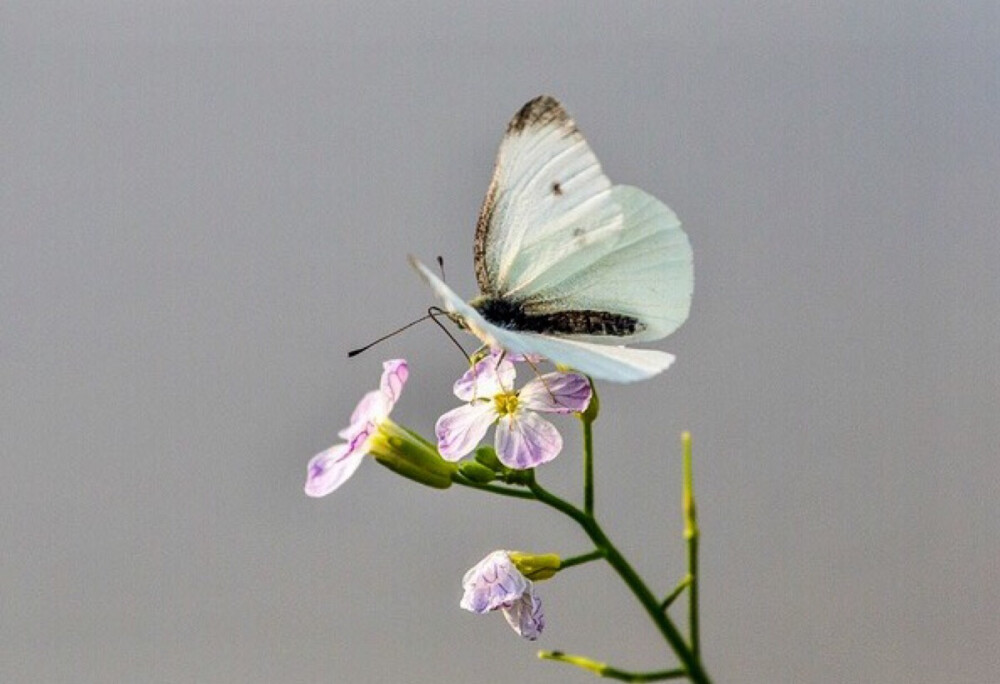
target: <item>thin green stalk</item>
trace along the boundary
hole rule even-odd
[[[584,471],[584,510],[587,515],[593,515],[594,511],[594,468],[592,427],[593,421],[589,420],[585,417],[581,417],[583,425]]]
[[[667,610],[672,603],[678,598],[685,589],[691,585],[692,577],[688,575],[681,580],[671,593],[667,595],[661,603],[661,610]]]
[[[537,656],[541,659],[562,662],[576,666],[591,672],[601,677],[629,682],[647,682],[686,678],[687,672],[683,669],[676,669],[645,672],[633,672],[622,670],[580,655],[565,654],[558,651],[540,651]]]
[[[603,550],[606,559],[626,584],[646,611],[679,659],[692,682],[699,684],[707,684],[710,680],[702,668],[700,663],[686,643],[676,627],[665,613],[661,610],[659,602],[632,567],[612,543],[592,516],[578,509],[564,500],[550,493],[539,485],[532,476],[528,481],[528,487],[539,501],[562,512],[577,522],[594,543],[597,549]]]
[[[522,499],[535,500],[536,498],[531,492],[489,484],[475,482],[464,477],[457,473],[452,476],[452,481],[456,484],[505,496]]]
[[[698,591],[698,545],[700,533],[697,523],[693,481],[692,440],[690,432],[685,431],[682,435],[683,475],[682,503],[684,515],[684,536],[687,541],[688,574],[690,578],[689,599],[689,627],[692,652],[696,660],[700,662],[699,610]]]
[[[592,379],[588,378],[591,389],[591,397],[587,407],[579,416],[583,426],[584,472],[584,511],[588,516],[593,516],[595,503],[594,464],[594,451],[592,427],[600,412],[600,403],[596,387]]]
[[[561,559],[559,570],[560,570],[604,558],[604,553],[600,550],[596,550],[592,552],[564,559]]]

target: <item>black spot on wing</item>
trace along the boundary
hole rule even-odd
[[[563,191],[560,183],[557,181],[552,183],[552,193],[557,196],[563,195]]]

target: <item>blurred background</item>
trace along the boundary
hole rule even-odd
[[[717,682],[984,682],[1000,680],[1000,233],[1000,6],[992,2],[454,3],[96,2],[67,5],[6,2],[0,9],[0,293],[0,602],[0,681],[22,682],[587,682],[590,674],[534,659],[537,648],[565,649],[631,669],[663,669],[675,663],[646,616],[606,565],[591,563],[540,585],[549,627],[536,645],[520,640],[497,616],[477,617],[458,609],[462,572],[496,547],[578,554],[590,549],[578,528],[540,506],[459,490],[427,490],[369,462],[336,494],[314,501],[301,492],[308,458],[333,443],[361,395],[377,385],[381,359],[406,356],[413,374],[393,417],[429,435],[439,414],[458,404],[449,389],[464,362],[434,325],[425,324],[349,362],[346,352],[420,315],[434,300],[405,259],[444,257],[451,285],[469,298],[476,293],[471,254],[475,221],[506,121],[528,99],[545,92],[563,100],[614,181],[642,186],[677,210],[695,247],[696,295],[688,324],[657,346],[679,356],[666,375],[637,386],[601,385],[603,413],[597,425],[597,510],[608,532],[660,593],[686,572],[680,510],[680,432],[693,430],[702,539],[702,619],[705,663]],[[566,451],[538,475],[550,489],[580,500],[579,426],[565,419]]]

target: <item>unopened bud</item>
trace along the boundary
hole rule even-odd
[[[534,581],[538,581],[551,578],[558,572],[561,566],[561,557],[556,554],[535,554],[513,551],[508,554],[511,560],[520,572],[526,577]]]

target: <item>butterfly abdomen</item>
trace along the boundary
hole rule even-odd
[[[591,310],[578,310],[541,314],[528,312],[520,303],[503,298],[482,296],[469,303],[489,322],[500,327],[512,330],[550,335],[582,335],[623,337],[633,335],[646,328],[637,318],[621,314]]]

